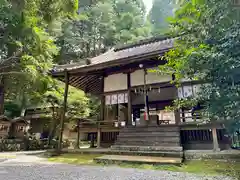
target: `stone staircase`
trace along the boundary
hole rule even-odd
[[[122,154],[143,155],[144,157],[147,153],[148,156],[171,157],[183,158],[183,149],[181,145],[180,138],[180,130],[178,126],[174,125],[160,125],[162,126],[132,127],[127,127],[121,130],[118,136],[117,140],[113,146],[111,146],[111,150],[116,152],[117,151]]]
[[[93,159],[97,162],[102,163],[120,163],[124,162],[128,163],[161,164],[165,164],[178,165],[182,163],[183,157],[183,149],[181,145],[180,138],[180,131],[179,127],[175,125],[170,125],[156,126],[152,126],[134,127],[127,127],[121,130],[118,136],[117,140],[113,146],[111,146],[111,155],[106,155]]]

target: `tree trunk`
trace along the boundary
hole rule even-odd
[[[4,76],[0,77],[0,115],[3,115],[4,113],[4,77],[2,77]]]

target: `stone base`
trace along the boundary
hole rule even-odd
[[[99,163],[120,163],[124,162],[129,163],[134,163],[151,164],[170,164],[179,165],[182,163],[182,159],[180,158],[161,157],[143,156],[135,156],[111,155],[103,155],[105,156],[95,158],[94,160]]]

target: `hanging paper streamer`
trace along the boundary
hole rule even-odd
[[[117,104],[118,104],[118,95],[117,94],[113,94],[111,97],[111,104],[114,104],[112,105]]]
[[[123,104],[125,101],[125,94],[123,93],[119,94],[118,95],[118,104]]]
[[[105,104],[107,105],[111,105],[111,97],[112,96],[108,95],[106,96],[105,97]]]

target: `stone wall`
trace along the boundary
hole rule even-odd
[[[240,151],[236,150],[232,150],[218,151],[215,152],[211,150],[188,150],[184,151],[184,156],[185,160],[219,160],[228,160],[239,161],[240,163]]]

